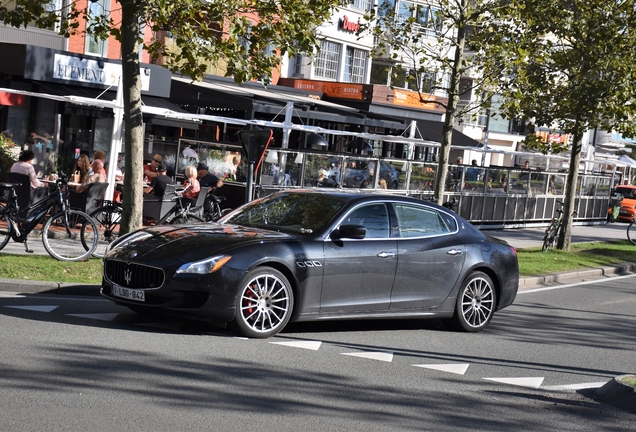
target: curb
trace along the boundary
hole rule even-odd
[[[636,413],[636,388],[623,382],[622,379],[626,377],[634,377],[634,375],[622,375],[614,378],[601,387],[594,391],[594,395],[596,399],[633,413]]]
[[[531,276],[521,277],[519,283],[519,291],[522,291],[535,288],[553,286],[561,284],[579,282],[590,280],[599,279],[604,277],[621,276],[625,275],[636,274],[636,263],[624,263],[607,266],[571,271],[567,271],[535,276]]]
[[[45,281],[39,281],[12,279],[0,279],[0,291],[13,292],[25,294],[43,294],[66,295],[99,296],[101,284],[69,283],[64,283]]]

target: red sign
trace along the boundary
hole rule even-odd
[[[339,29],[346,31],[355,33],[356,32],[360,29],[360,22],[355,22],[349,21],[349,19],[345,14],[342,19],[339,20]]]
[[[26,101],[26,96],[24,95],[10,93],[4,92],[0,92],[0,105],[11,106],[24,106]]]
[[[363,100],[363,85],[359,84],[354,84],[334,82],[315,81],[305,80],[294,80],[294,88],[305,90],[321,92],[330,97],[337,98],[350,99]]]

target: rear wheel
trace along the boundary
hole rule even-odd
[[[11,237],[11,223],[7,214],[3,212],[0,216],[0,250],[4,248],[7,244]]]
[[[632,221],[628,227],[627,230],[627,236],[629,240],[631,243],[636,245],[636,221]]]
[[[447,321],[451,327],[461,331],[472,332],[477,332],[485,328],[493,317],[496,306],[496,294],[493,283],[489,276],[482,272],[477,271],[470,274],[464,281],[458,295],[454,315],[451,319]]]
[[[78,261],[88,259],[97,247],[98,235],[97,227],[92,218],[82,211],[70,210],[66,213],[62,211],[55,214],[47,220],[42,230],[42,238],[44,247],[51,256],[62,261]]]
[[[281,331],[289,321],[293,308],[293,294],[290,283],[282,273],[270,267],[260,267],[248,273],[240,287],[236,302],[236,316],[233,324],[238,331],[247,337],[256,338],[267,338]]]
[[[543,252],[547,251],[550,247],[553,247],[557,228],[555,224],[552,224],[548,229],[545,234],[543,242],[542,249]]]
[[[90,215],[95,221],[99,233],[98,244],[92,256],[103,258],[108,245],[118,238],[121,219],[121,208],[117,206],[103,206],[92,211]]]

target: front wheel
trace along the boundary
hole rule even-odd
[[[293,294],[290,283],[282,273],[270,267],[259,267],[248,273],[240,286],[236,301],[236,316],[233,324],[239,332],[248,337],[255,338],[267,338],[281,331],[290,320],[293,308]]]
[[[557,228],[555,225],[551,225],[546,232],[546,233],[543,240],[542,251],[544,252],[551,247],[553,247],[556,235]]]
[[[627,236],[629,240],[632,244],[636,245],[636,221],[632,221],[628,227],[627,230]]]
[[[177,217],[173,219],[170,223],[172,225],[178,225],[194,223],[205,222],[205,220],[197,215],[189,213]]]
[[[492,281],[489,276],[482,272],[477,271],[470,274],[464,281],[458,295],[454,315],[448,322],[450,326],[458,330],[468,332],[477,332],[485,328],[493,317],[496,306],[496,292]]]
[[[12,227],[11,222],[7,214],[5,213],[0,215],[0,251],[6,246],[9,241],[11,237]]]
[[[95,250],[98,240],[98,232],[96,224],[90,216],[83,212],[74,210],[68,210],[67,212],[61,211],[50,217],[46,222],[42,230],[42,238],[44,247],[52,257],[62,261],[78,261],[88,259]]]
[[[97,226],[99,233],[98,244],[93,256],[100,258],[104,256],[106,250],[109,244],[118,238],[121,219],[122,215],[121,214],[122,210],[120,207],[111,205],[100,207],[91,212],[90,215],[94,220]]]

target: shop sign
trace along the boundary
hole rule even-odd
[[[363,100],[363,86],[359,84],[355,84],[331,82],[300,80],[295,80],[294,84],[294,88],[311,91],[321,92],[330,97],[344,99],[348,99]]]
[[[10,93],[4,92],[0,92],[0,105],[9,106],[24,106],[26,101],[26,96],[24,95]]]
[[[338,29],[340,30],[349,32],[354,33],[358,32],[360,28],[360,21],[356,22],[350,21],[347,15],[344,15],[342,19],[341,17],[338,22]]]
[[[122,67],[120,64],[110,63],[100,60],[55,54],[54,59],[54,63],[53,78],[67,81],[87,83],[108,86],[117,87],[122,74]],[[150,85],[150,69],[143,67],[141,72],[142,90],[147,91]]]
[[[570,134],[564,134],[557,132],[539,131],[535,131],[535,134],[541,138],[543,142],[566,144],[570,141]]]
[[[438,106],[435,102],[437,97],[431,95],[422,96],[425,98],[425,101],[421,101],[419,93],[413,91],[394,89],[393,103],[397,105],[409,106],[419,108],[431,110],[435,110]]]

